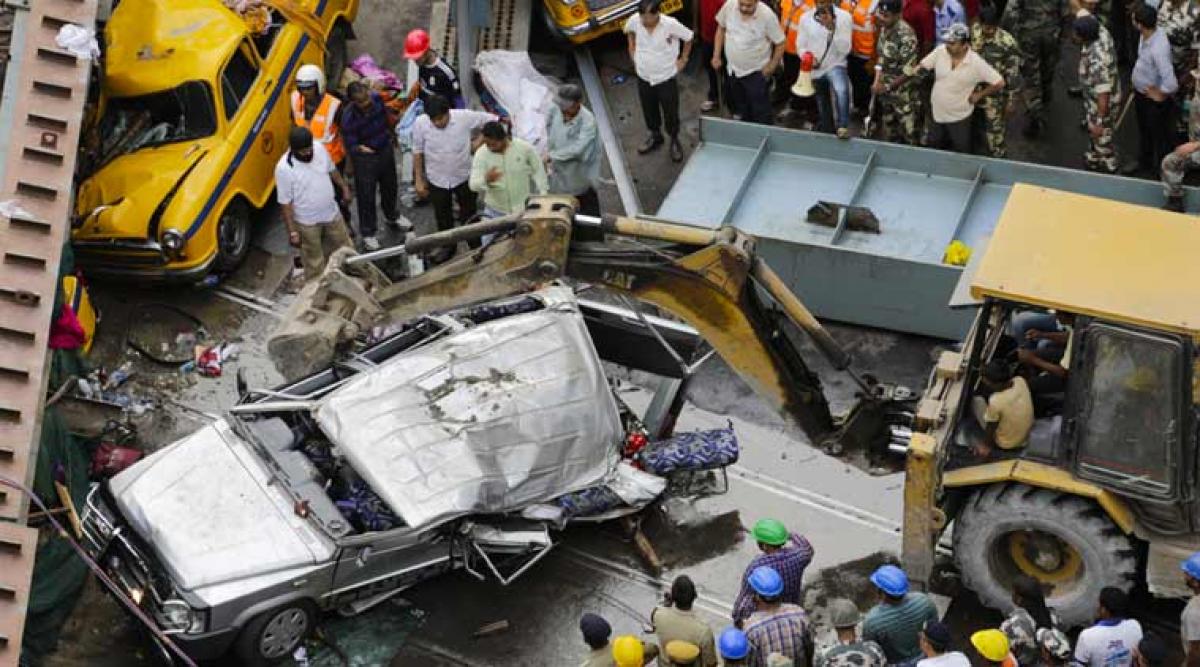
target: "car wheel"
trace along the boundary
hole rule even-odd
[[[977,594],[984,605],[1005,611],[1011,607],[1012,583],[1018,575],[1028,575],[1041,582],[1047,591],[1046,600],[1066,628],[1091,623],[1101,588],[1112,586],[1128,591],[1134,582],[1137,564],[1132,543],[1095,503],[1085,498],[1020,484],[995,484],[975,493],[954,522],[954,555],[965,585]]]
[[[299,600],[263,613],[253,618],[243,629],[237,640],[236,653],[241,663],[248,667],[271,665],[288,658],[315,627],[315,609],[309,601]]]
[[[347,31],[344,25],[337,23],[332,29],[326,43],[324,70],[328,87],[335,90],[349,61],[348,52],[348,38]]]
[[[242,199],[235,199],[226,208],[219,219],[217,233],[217,256],[213,267],[215,271],[226,272],[236,269],[241,263],[249,251],[251,232],[251,209]]]

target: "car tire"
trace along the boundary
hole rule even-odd
[[[224,273],[235,270],[248,254],[251,243],[251,209],[244,200],[237,198],[230,202],[218,220],[217,237],[217,255],[213,266],[213,270]]]
[[[337,85],[349,61],[348,46],[348,32],[344,24],[339,22],[334,25],[326,42],[324,65],[324,71],[328,88],[337,90]]]
[[[1101,588],[1112,586],[1128,591],[1134,583],[1137,567],[1134,546],[1098,505],[1089,499],[1021,484],[996,484],[973,493],[956,520],[953,539],[954,553],[964,584],[978,595],[983,605],[1004,611],[1011,609],[1012,582],[1019,574],[1027,574],[1042,582],[1047,589],[1047,605],[1055,611],[1064,627],[1076,627],[1092,621]]]
[[[244,667],[258,667],[275,664],[291,658],[294,651],[315,628],[317,614],[312,602],[305,600],[297,600],[262,613],[250,620],[240,633],[234,647],[236,656]]]

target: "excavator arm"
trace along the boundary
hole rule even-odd
[[[755,239],[731,227],[710,230],[674,224],[618,217],[593,218],[575,215],[572,197],[534,197],[522,213],[415,239],[402,246],[364,255],[340,250],[324,275],[304,288],[267,344],[279,371],[295,378],[329,365],[337,348],[370,328],[530,290],[564,276],[658,306],[691,325],[755,391],[803,429],[813,442],[835,449],[866,449],[880,441],[886,446],[885,403],[874,390],[850,371],[850,358],[764,261],[755,255]],[[849,372],[863,389],[864,400],[839,422],[833,418],[818,376],[806,363],[784,326],[784,319],[804,332],[836,370]],[[492,243],[407,280],[391,283],[371,261],[406,253],[411,255],[491,234],[500,235]]]

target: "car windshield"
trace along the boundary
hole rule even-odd
[[[210,88],[203,82],[193,81],[168,90],[141,96],[110,98],[100,124],[102,162],[107,162],[117,156],[151,146],[194,140],[212,135],[216,129],[216,114]]]

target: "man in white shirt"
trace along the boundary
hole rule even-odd
[[[673,17],[660,15],[660,0],[640,0],[638,15],[628,18],[624,27],[628,42],[628,49],[636,70],[640,103],[649,134],[637,150],[639,154],[646,154],[665,143],[661,131],[664,120],[666,133],[671,139],[670,154],[673,161],[682,161],[683,153],[679,138],[679,94],[676,76],[688,62],[692,46],[693,32]]]
[[[425,113],[415,121],[412,131],[414,185],[418,196],[431,202],[438,232],[452,229],[456,223],[453,208],[455,200],[458,205],[457,224],[464,224],[477,213],[477,194],[468,187],[474,141],[484,124],[498,119],[494,114],[463,109],[452,109],[450,101],[439,95],[431,95],[423,108]],[[451,251],[443,248],[431,259],[435,264],[447,258]],[[473,248],[479,246],[478,240],[471,242]]]
[[[839,138],[849,138],[850,84],[847,72],[847,58],[850,52],[853,20],[850,14],[844,10],[833,6],[832,0],[817,0],[814,10],[806,13],[801,19],[797,40],[797,52],[803,60],[805,52],[812,54],[814,64],[812,74],[820,116],[820,129],[824,132],[833,132],[835,128]]]
[[[353,247],[333,192],[335,183],[347,202],[352,198],[350,189],[337,170],[325,148],[314,142],[312,133],[305,127],[293,126],[289,134],[289,151],[282,156],[275,168],[277,196],[288,232],[290,245],[300,249],[306,282],[319,277],[324,270],[329,255],[338,247]]]
[[[946,149],[967,153],[971,152],[971,120],[975,107],[981,100],[1002,90],[1005,83],[1003,77],[970,47],[970,29],[960,23],[954,23],[942,33],[942,43],[922,59],[919,64],[920,69],[934,72],[935,78],[930,100],[933,122],[928,141],[930,147]],[[976,90],[978,84],[985,84],[984,88]]]
[[[1093,626],[1082,631],[1077,640],[1073,663],[1082,667],[1129,667],[1134,664],[1134,651],[1143,637],[1142,628],[1136,620],[1127,618],[1129,603],[1127,594],[1116,587],[1107,587],[1101,590],[1097,621]]]
[[[785,47],[785,35],[774,12],[765,4],[756,0],[728,0],[715,17],[718,25],[715,39],[714,56],[710,64],[715,69],[720,69],[723,55],[728,64],[731,92],[735,111],[747,122],[771,124],[772,120],[768,86],[771,77],[781,62]]]

